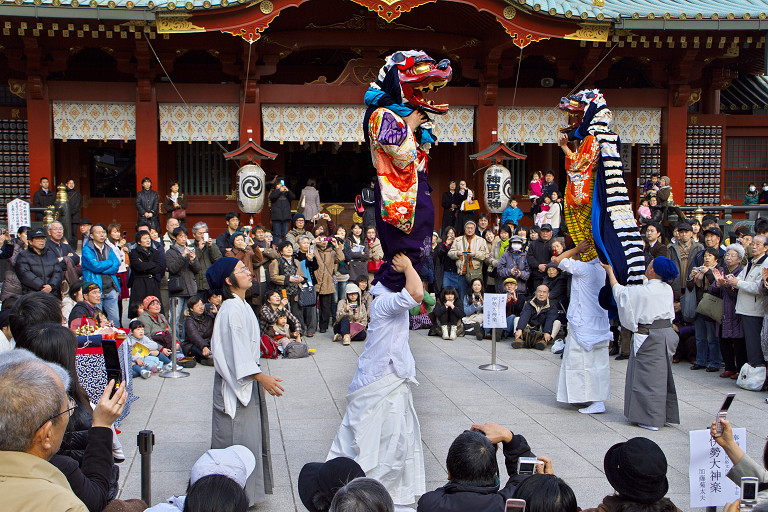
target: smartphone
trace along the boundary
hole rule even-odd
[[[208,234],[207,232],[203,234],[203,239],[206,244],[209,240],[209,232]]]
[[[280,181],[280,185],[283,186],[285,186],[285,182],[284,179],[281,179]]]
[[[520,457],[518,460],[518,466],[517,471],[518,475],[533,475],[536,470],[536,465],[543,465],[545,462],[541,461],[534,457]]]
[[[517,499],[507,499],[505,507],[505,512],[525,512],[526,504],[525,500]]]
[[[251,229],[250,226],[246,226],[245,228],[244,226],[243,232],[246,238],[249,238],[250,236]]]
[[[116,341],[103,339],[102,342],[102,346],[104,361],[107,377],[107,383],[111,380],[115,380],[115,385],[110,395],[110,399],[113,396],[122,383],[123,379]]]
[[[757,499],[759,488],[759,480],[755,477],[741,477],[741,494],[740,498],[742,506],[753,506],[757,503]]]
[[[720,410],[717,414],[716,419],[716,437],[720,437],[723,431],[723,427],[722,420],[726,419],[728,410],[732,403],[736,393],[729,393],[726,397],[722,405]]]
[[[309,250],[309,254],[314,254],[314,245],[310,245]]]

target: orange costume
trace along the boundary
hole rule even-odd
[[[577,244],[583,240],[590,242],[590,249],[585,253],[581,255],[582,261],[590,261],[598,256],[593,244],[591,211],[592,213],[593,172],[600,154],[599,144],[593,135],[589,135],[584,138],[577,151],[571,153],[565,157],[565,165],[568,177],[565,196],[565,217],[567,226],[574,243]]]

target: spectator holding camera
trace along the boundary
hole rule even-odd
[[[268,291],[276,290],[280,291],[285,290],[284,297],[289,300],[290,310],[296,318],[302,318],[302,313],[301,308],[298,303],[298,297],[301,286],[306,279],[300,266],[299,261],[295,258],[292,244],[288,241],[284,241],[278,245],[279,258],[271,261],[269,265],[269,274],[271,282],[270,287]]]
[[[334,275],[340,262],[344,261],[344,255],[342,245],[335,237],[323,236],[324,232],[319,235],[315,240],[315,258],[319,267],[315,271],[315,287],[318,295],[319,311],[318,331],[322,334],[326,332],[331,321],[331,307],[335,290]]]
[[[708,372],[719,372],[722,361],[719,343],[717,336],[715,321],[698,312],[695,319],[695,331],[697,350],[696,363],[689,369],[698,370],[706,368]],[[703,265],[692,269],[687,281],[687,289],[695,291],[697,304],[701,301],[704,294],[716,280],[714,273],[719,262],[719,254],[717,249],[709,247],[704,250]]]
[[[368,312],[361,300],[361,293],[359,287],[353,283],[348,283],[346,286],[345,298],[338,301],[337,307],[336,318],[334,325],[334,341],[341,339],[344,345],[349,345],[351,341],[363,341],[367,338],[366,328],[368,321]]]
[[[289,229],[289,225],[291,221],[291,201],[296,199],[295,194],[286,187],[284,179],[276,177],[275,186],[269,196],[272,225],[275,241],[279,244],[285,240]]]
[[[717,434],[716,422],[712,422],[710,432],[712,438],[725,452],[733,464],[726,476],[738,486],[741,482],[741,477],[756,477],[760,482],[758,497],[758,501],[763,501],[768,500],[768,469],[768,441],[763,451],[763,466],[746,454],[736,442],[733,435],[733,430],[731,424],[727,419],[720,420],[722,424],[722,435]]]
[[[205,277],[205,273],[212,264],[223,256],[222,252],[214,242],[214,239],[209,236],[209,228],[205,222],[197,222],[192,228],[192,234],[194,238],[194,248],[197,260],[199,261],[201,268],[200,272],[195,275],[198,293],[202,294],[209,290],[209,285]]]
[[[191,297],[197,294],[197,286],[195,276],[201,272],[201,264],[197,258],[195,249],[188,246],[188,240],[186,228],[178,227],[173,232],[175,243],[166,253],[166,263],[169,274],[168,283],[169,297],[179,297],[176,311],[178,326],[179,339],[185,339],[184,322],[184,312],[186,308],[186,301]]]
[[[456,437],[448,451],[446,460],[449,482],[444,486],[424,494],[418,501],[417,512],[504,512],[507,499],[513,498],[516,489],[530,474],[518,474],[518,462],[521,457],[536,457],[523,436],[493,422],[489,422],[482,425],[476,424]],[[502,447],[508,478],[507,482],[501,487],[496,454],[499,442]],[[542,471],[546,474],[553,474],[551,462],[544,457],[538,457],[545,464],[536,466],[538,471]]]
[[[292,227],[285,236],[285,240],[290,242],[292,244],[295,254],[299,249],[298,239],[302,236],[309,236],[310,233],[305,229],[306,225],[306,220],[303,214],[298,212],[292,216]]]

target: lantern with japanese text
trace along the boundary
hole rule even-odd
[[[494,164],[487,169],[484,174],[484,183],[485,201],[488,211],[492,213],[502,213],[509,203],[512,197],[511,190],[511,175],[509,170],[502,165]]]
[[[253,214],[261,212],[264,204],[265,188],[265,172],[260,166],[254,163],[250,163],[241,167],[237,173],[237,181],[238,183],[237,196],[238,205],[241,211],[248,214]]]

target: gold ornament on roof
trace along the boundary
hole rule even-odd
[[[269,0],[263,0],[260,4],[260,9],[263,14],[269,14],[273,11],[274,7],[273,3]]]
[[[512,6],[506,6],[503,10],[503,15],[505,19],[513,19],[516,15],[516,9]]]

